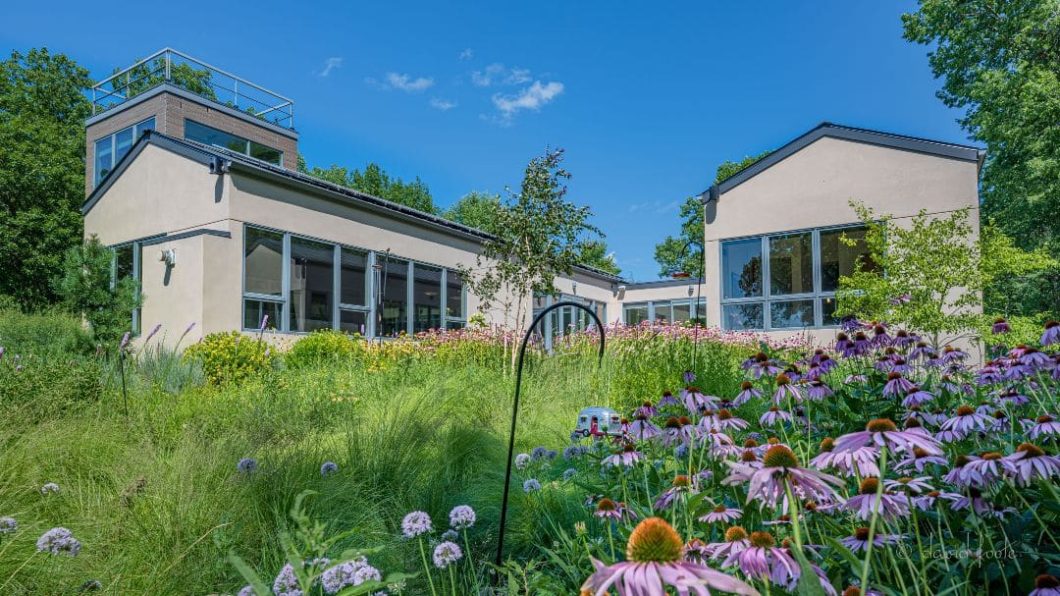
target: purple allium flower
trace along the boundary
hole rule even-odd
[[[733,401],[733,407],[739,407],[752,399],[761,397],[762,393],[749,381],[744,381],[741,385],[741,391]]]
[[[433,554],[433,561],[435,566],[440,569],[446,568],[450,565],[458,561],[463,557],[463,553],[461,549],[456,543],[449,541],[445,541],[438,544],[435,548]]]
[[[1010,326],[1008,322],[1003,318],[997,318],[992,325],[991,330],[994,335],[1003,334],[1010,332]]]
[[[728,507],[723,504],[720,504],[705,515],[699,517],[698,520],[705,523],[730,523],[738,519],[742,516],[742,510]]]
[[[626,443],[621,450],[603,459],[601,463],[605,467],[612,467],[617,466],[632,467],[644,458],[643,454],[637,451],[634,445]]]
[[[943,422],[940,428],[943,431],[952,431],[960,435],[966,435],[971,432],[978,431],[984,431],[990,428],[993,424],[991,418],[975,411],[975,409],[967,405],[962,405],[957,408],[955,416]]]
[[[894,422],[888,419],[881,418],[872,420],[866,425],[866,430],[847,434],[840,437],[835,441],[834,450],[838,452],[853,451],[864,446],[886,447],[895,453],[908,451],[918,446],[929,454],[941,455],[942,451],[937,441],[921,429],[899,431]]]
[[[459,533],[454,529],[450,528],[441,534],[441,541],[455,541],[459,539]]]
[[[53,494],[57,494],[60,492],[60,488],[57,484],[52,482],[48,482],[40,488],[40,493],[43,495]]]
[[[239,460],[237,464],[237,471],[244,474],[250,474],[255,472],[258,468],[258,462],[253,458],[246,457]]]
[[[1040,339],[1040,344],[1043,346],[1047,346],[1060,342],[1060,322],[1053,320],[1046,323],[1045,326],[1044,331]]]
[[[38,539],[36,546],[38,552],[44,552],[53,555],[64,555],[72,557],[76,557],[79,553],[82,545],[73,535],[71,531],[62,527],[57,527],[49,530]]]
[[[541,490],[541,485],[539,481],[535,479],[531,478],[524,481],[523,485],[523,489],[525,493],[530,494]]]
[[[816,501],[830,502],[839,499],[834,487],[842,486],[842,480],[812,469],[800,467],[798,460],[793,451],[785,445],[778,444],[770,447],[763,456],[763,467],[755,472],[750,479],[747,502],[755,500],[775,507],[782,499],[786,502],[786,492],[785,485],[789,484],[791,489],[795,494]]]
[[[870,529],[866,527],[860,527],[855,530],[854,535],[843,538],[840,542],[854,553],[866,551],[869,543],[869,535]],[[902,535],[875,533],[872,541],[873,545],[877,548],[899,543],[903,539]]]
[[[302,596],[303,592],[300,587],[298,579],[291,564],[286,563],[274,580],[273,587],[273,593],[277,596]]]
[[[328,594],[335,594],[348,587],[361,585],[367,582],[382,582],[382,576],[379,570],[369,564],[365,558],[363,557],[339,564],[324,571],[320,579],[324,592]]]
[[[639,440],[643,440],[650,439],[657,436],[661,433],[660,429],[652,423],[644,413],[638,412],[635,416],[634,420],[631,425],[629,432],[631,436]]]
[[[407,538],[415,538],[421,535],[429,532],[433,529],[431,519],[429,515],[422,511],[412,511],[403,518],[401,526],[403,535]]]
[[[792,418],[791,414],[785,411],[781,410],[776,406],[772,406],[759,418],[759,423],[763,426],[773,426],[779,423],[791,422]]]
[[[321,465],[320,472],[323,477],[326,477],[338,471],[338,465],[331,461],[326,461]]]
[[[1037,576],[1035,580],[1035,589],[1029,592],[1028,596],[1060,596],[1060,580],[1054,576],[1049,574],[1043,574]]]
[[[577,475],[578,470],[574,468],[567,468],[563,473],[561,478],[565,481],[569,481]]]
[[[6,516],[4,517],[0,517],[0,535],[5,534],[10,534],[16,532],[18,528],[18,522],[12,517]]]
[[[595,559],[592,560],[595,571],[581,587],[581,593],[596,596],[606,596],[614,586],[622,594],[660,595],[667,593],[667,588],[672,587],[679,594],[695,593],[704,596],[715,590],[747,596],[758,596],[758,592],[747,584],[733,577],[700,564],[683,560],[684,544],[677,532],[662,518],[653,517],[644,520],[633,531],[627,544],[626,560],[609,566]]]
[[[467,505],[458,505],[451,510],[449,515],[450,525],[453,529],[462,530],[472,527],[475,523],[477,518],[474,509]]]
[[[259,333],[263,333],[266,328],[267,324],[268,324],[269,318],[268,314],[264,314],[261,321],[259,328]]]
[[[103,586],[99,580],[91,579],[93,580],[88,580],[82,583],[78,589],[79,592],[92,592],[102,590]]]
[[[588,448],[582,445],[570,445],[563,450],[563,457],[567,460],[572,460],[577,459],[583,456],[588,452]]]
[[[1002,458],[1003,465],[1009,476],[1013,477],[1016,484],[1020,486],[1027,486],[1035,479],[1042,479],[1047,480],[1054,477],[1060,476],[1060,459],[1056,456],[1047,454],[1038,446],[1028,443],[1021,443],[1014,453]]]
[[[689,385],[693,383],[696,379],[696,374],[690,370],[685,370],[682,376],[685,385]]]
[[[855,517],[862,520],[869,520],[876,509],[877,489],[879,485],[879,479],[875,477],[868,477],[861,481],[858,494],[850,498],[843,504],[844,508],[854,513]],[[898,517],[906,517],[909,513],[909,500],[905,495],[891,493],[885,490],[879,497],[878,513],[881,518],[888,520]]]
[[[526,453],[520,453],[515,456],[514,461],[515,466],[517,470],[525,470],[529,464],[531,460],[531,456]]]

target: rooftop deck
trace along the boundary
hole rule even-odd
[[[188,91],[205,99],[242,112],[284,128],[294,129],[294,102],[290,99],[171,48],[165,48],[104,79],[90,88],[94,116],[118,107],[139,95],[161,85],[171,85]]]

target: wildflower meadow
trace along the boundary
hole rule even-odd
[[[189,351],[161,347],[169,329],[152,329],[151,341],[131,342],[106,352],[87,349],[76,323],[59,314],[0,314],[0,440],[0,593],[404,594],[573,594],[1060,594],[1058,537],[1060,325],[1050,323],[1026,343],[999,321],[982,340],[983,360],[966,344],[934,346],[914,333],[879,323],[849,323],[827,346],[669,324],[607,328],[604,360],[595,358],[600,335],[592,330],[567,337],[549,354],[535,343],[525,365],[504,549],[495,563],[515,375],[509,358],[519,336],[485,328],[430,333],[376,344],[333,332],[317,332],[288,345],[250,334],[207,338]],[[580,410],[592,406],[614,410],[619,422],[575,434]]]

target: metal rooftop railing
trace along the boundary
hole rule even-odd
[[[294,104],[292,100],[171,48],[164,48],[129,67],[115,73],[91,87],[91,98],[94,116],[116,107],[162,84],[168,84],[184,89],[201,97],[279,126],[290,129],[294,129]]]

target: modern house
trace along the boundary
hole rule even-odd
[[[94,111],[86,123],[88,162],[86,169],[85,233],[116,249],[115,278],[130,275],[139,280],[146,302],[133,316],[134,331],[161,323],[172,339],[192,322],[196,325],[186,343],[213,331],[256,330],[267,316],[267,327],[285,335],[334,327],[376,338],[465,325],[469,315],[480,310],[479,301],[467,291],[458,269],[474,266],[488,233],[297,172],[298,134],[294,126],[294,101],[171,49],[165,49],[100,82],[91,89]],[[643,304],[649,311],[638,315],[680,320],[702,315],[684,280],[640,286],[584,266],[570,279],[557,279],[557,296],[522,297],[528,314],[562,298],[586,304],[605,322],[621,320],[623,301]],[[542,329],[550,337],[588,326],[587,316],[571,308],[555,310]],[[483,314],[495,322],[503,322],[505,313],[496,308]]]
[[[469,293],[458,270],[474,266],[488,233],[300,173],[294,101],[167,47],[92,87],[93,114],[86,122],[87,146],[85,232],[115,249],[115,277],[135,276],[146,299],[133,318],[134,331],[162,324],[172,342],[191,322],[196,324],[185,343],[215,331],[257,330],[267,317],[267,326],[282,335],[337,328],[376,338],[465,325],[470,314],[483,310],[477,298]],[[881,212],[905,218],[922,209],[939,214],[967,206],[977,210],[978,149],[824,123],[704,193],[706,258],[705,278],[636,283],[584,266],[556,282],[556,296],[520,296],[529,317],[560,299],[581,302],[609,324],[700,319],[726,329],[831,337],[834,333],[834,294],[838,277],[851,270],[860,252],[838,240],[858,235],[849,199],[858,199]],[[547,339],[586,327],[590,321],[579,309],[554,310],[540,329]],[[482,314],[495,323],[512,322],[496,307]]]
[[[744,329],[762,330],[774,335],[806,334],[818,342],[831,339],[839,322],[834,315],[839,277],[850,274],[857,263],[872,266],[865,252],[863,229],[849,203],[856,200],[880,214],[892,215],[897,226],[922,211],[930,215],[945,215],[963,208],[970,208],[970,223],[978,236],[978,179],[984,153],[975,147],[824,123],[700,194],[705,207],[705,276],[708,281],[706,324],[733,330]],[[860,241],[853,247],[841,239]]]

